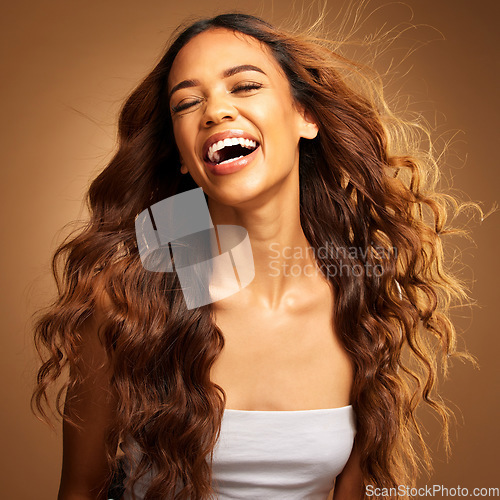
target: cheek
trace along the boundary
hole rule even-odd
[[[189,139],[190,136],[185,129],[186,128],[182,125],[174,125],[173,129],[174,133],[174,137],[178,150],[184,158],[188,157],[190,144]]]
[[[289,134],[290,128],[293,124],[292,119],[292,114],[289,106],[284,102],[278,99],[262,101],[258,106],[253,106],[249,111],[252,120],[261,127],[265,140],[267,135],[277,136],[284,140]]]
[[[283,99],[274,103],[273,109],[268,112],[268,125],[271,132],[277,139],[282,153],[286,150],[294,151],[300,137],[297,127],[297,113],[292,103],[285,99]]]

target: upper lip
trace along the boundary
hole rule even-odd
[[[249,133],[243,130],[237,129],[230,129],[215,133],[208,138],[203,145],[202,152],[203,159],[206,160],[208,156],[208,151],[211,146],[215,143],[221,140],[228,138],[243,138],[248,139],[254,141],[259,145],[259,141],[255,137]]]

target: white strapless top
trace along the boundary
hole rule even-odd
[[[356,431],[352,405],[338,408],[291,411],[251,411],[226,409],[223,416],[219,439],[214,447],[213,464],[213,486],[219,500],[253,499],[308,500],[326,500],[337,476],[343,469],[350,455]],[[144,476],[135,486],[136,500],[141,500],[147,488],[148,476]],[[133,500],[129,490],[124,495],[123,500]]]

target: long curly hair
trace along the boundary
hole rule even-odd
[[[155,67],[125,101],[119,119],[119,148],[109,164],[92,182],[87,199],[90,215],[88,223],[65,239],[53,256],[53,273],[59,289],[55,302],[36,319],[35,338],[42,362],[32,400],[33,409],[45,417],[49,390],[69,367],[69,376],[58,392],[55,405],[60,417],[73,420],[61,410],[64,392],[80,383],[84,374],[78,369],[79,349],[85,340],[78,331],[106,296],[106,305],[99,332],[112,373],[110,385],[119,405],[108,432],[107,446],[110,471],[116,464],[116,441],[122,441],[125,456],[134,461],[133,441],[141,451],[131,483],[147,473],[153,474],[145,499],[173,498],[178,484],[183,485],[175,499],[201,499],[213,497],[210,458],[219,435],[225,403],[224,389],[210,381],[210,369],[224,347],[224,337],[215,323],[211,304],[187,310],[177,274],[146,272],[139,257],[134,225],[137,214],[160,200],[197,187],[190,175],[181,175],[168,103],[167,81],[175,56],[189,40],[208,29],[223,28],[247,35],[266,45],[288,78],[293,98],[307,110],[320,128],[316,139],[300,142],[300,223],[311,247],[317,251],[328,241],[333,248],[358,251],[314,252],[320,269],[347,269],[353,272],[325,272],[337,297],[332,312],[335,328],[355,367],[351,399],[355,414],[364,483],[388,488],[413,484],[419,470],[431,468],[431,459],[415,414],[421,401],[432,408],[442,420],[444,441],[447,445],[450,410],[435,392],[440,367],[446,372],[450,357],[474,360],[467,352],[457,351],[456,332],[449,315],[450,304],[468,299],[467,290],[443,255],[443,235],[464,231],[447,227],[450,209],[455,213],[463,206],[453,196],[437,191],[439,175],[437,161],[420,147],[427,131],[418,124],[397,117],[385,102],[380,81],[371,69],[341,56],[327,41],[312,35],[283,31],[252,15],[230,13],[194,22],[178,34]]]

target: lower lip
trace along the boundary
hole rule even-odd
[[[220,164],[216,164],[205,161],[205,164],[207,167],[213,174],[220,175],[230,174],[238,171],[244,168],[254,160],[260,149],[260,144],[253,152],[243,157],[227,163]]]

